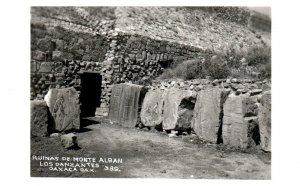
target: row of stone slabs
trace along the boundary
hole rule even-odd
[[[244,95],[229,94],[225,89],[215,88],[200,91],[194,96],[192,91],[173,88],[165,90],[155,89],[148,90],[145,96],[142,95],[145,87],[131,84],[118,84],[113,86],[112,91],[112,96],[110,101],[109,118],[113,123],[118,123],[123,126],[128,127],[135,127],[138,121],[139,115],[144,126],[152,127],[162,124],[163,130],[187,130],[192,128],[199,138],[214,143],[221,143],[235,147],[246,148],[254,144],[260,143],[261,147],[264,151],[271,151],[271,96],[270,92],[265,92],[261,97],[259,104],[256,98]]]
[[[135,127],[139,117],[144,126],[156,126],[162,124],[163,129],[168,130],[187,130],[191,128],[195,131],[199,138],[214,143],[220,142],[220,137],[223,143],[236,147],[247,148],[255,139],[253,134],[258,132],[260,137],[260,144],[262,149],[266,151],[271,151],[271,96],[270,92],[266,92],[261,96],[260,103],[257,103],[256,99],[242,95],[238,96],[231,94],[222,89],[214,88],[200,91],[194,96],[192,91],[173,88],[165,90],[155,89],[146,91],[144,87],[131,84],[118,84],[113,86],[109,114],[109,119],[113,122],[118,123],[126,127]],[[80,112],[79,95],[73,87],[62,89],[50,89],[45,97],[45,101],[38,101],[36,100],[31,102],[31,134],[34,136],[44,136],[50,133],[64,131],[71,129],[80,129]]]

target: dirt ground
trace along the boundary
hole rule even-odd
[[[194,135],[182,135],[175,137],[170,137],[166,134],[153,130],[133,128],[125,128],[115,124],[113,125],[104,119],[96,118],[90,118],[85,122],[83,130],[77,132],[78,141],[81,148],[76,150],[72,149],[68,150],[61,146],[59,138],[32,138],[31,143],[31,155],[82,157],[95,157],[97,160],[102,158],[99,167],[90,172],[86,172],[76,171],[72,172],[64,171],[50,171],[48,167],[40,166],[40,161],[31,161],[31,176],[46,177],[99,177],[128,178],[185,178],[226,179],[271,179],[271,154],[258,151],[254,152],[231,149],[222,145],[210,144],[202,142]],[[109,158],[122,159],[122,163],[113,163],[103,162]]]

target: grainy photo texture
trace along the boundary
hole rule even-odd
[[[216,179],[271,179],[271,13],[264,13],[261,9],[270,11],[270,7],[76,7],[31,7],[31,93],[31,177],[155,178]]]

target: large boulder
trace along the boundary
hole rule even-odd
[[[44,99],[46,102],[48,107],[51,114],[52,122],[50,126],[50,130],[53,131],[65,131],[71,129],[80,129],[80,112],[79,95],[73,87],[69,87],[71,88],[55,89],[50,89],[47,94],[46,94]]]
[[[122,83],[124,84],[117,84],[112,87],[112,93],[110,101],[109,116],[110,121],[114,122],[126,127],[135,127],[137,123],[138,119],[138,115],[139,105],[140,95],[143,88],[143,86],[126,83]]]
[[[259,143],[259,134],[257,118],[256,114],[258,109],[256,101],[252,98],[247,95],[241,95],[237,96],[233,93],[228,96],[228,97],[224,104],[223,109],[224,107],[224,113],[222,131],[223,143],[232,146],[242,148],[248,148]]]
[[[213,143],[217,143],[219,138],[220,141],[221,135],[220,131],[221,129],[221,123],[220,119],[222,118],[223,110],[222,108],[225,101],[228,95],[228,92],[218,88],[211,88],[213,89],[209,89],[198,92],[197,99],[194,111],[194,117],[192,121],[192,127],[195,132],[199,138],[200,138]]]
[[[47,112],[48,108],[46,102],[42,100],[34,100],[32,101],[31,102],[31,135],[34,136],[38,136],[42,137],[47,135],[48,133],[47,126],[48,128],[48,114]]]
[[[155,89],[157,90],[149,90],[146,94],[144,100],[142,104],[141,115],[141,122],[146,126],[155,126],[161,124],[163,120],[162,114],[163,110],[163,91],[159,89]]]
[[[269,91],[267,92],[265,92],[262,96],[260,102],[261,103],[259,107],[258,117],[260,134],[260,138],[261,142],[260,144],[262,149],[269,152],[271,151],[271,92]]]
[[[191,116],[186,110],[184,111],[179,111],[182,110],[179,106],[183,99],[188,99],[193,96],[192,91],[188,90],[181,90],[176,88],[166,89],[163,95],[164,104],[163,107],[163,129],[168,130],[170,130],[178,128],[183,128],[187,129],[191,127],[191,121],[192,117]],[[182,124],[182,123],[177,122],[181,120],[185,121],[183,125]],[[187,118],[182,118],[182,117],[186,117]],[[186,121],[187,119],[190,121]],[[185,114],[188,113],[188,115]]]

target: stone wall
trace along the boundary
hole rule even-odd
[[[209,55],[211,52],[194,47],[166,41],[152,39],[146,36],[123,34],[120,33],[116,39],[115,44],[115,48],[117,48],[117,53],[115,56],[116,60],[114,60],[114,83],[119,83],[131,81],[136,82],[141,79],[154,78],[161,74],[165,68],[169,67],[170,65],[175,64],[184,60],[193,58],[198,57],[202,55]],[[118,55],[122,55],[118,59]]]
[[[49,89],[52,88],[68,87],[72,86],[79,90],[80,86],[80,74],[87,71],[100,72],[102,68],[101,66],[108,48],[108,43],[107,39],[101,36],[67,30],[59,26],[55,27],[46,27],[45,25],[37,24],[32,24],[31,27],[31,99],[38,98],[42,99]]]
[[[131,35],[117,30],[111,35],[109,47],[102,65],[101,73],[103,76],[102,86],[104,87],[104,92],[108,93],[102,97],[101,105],[97,112],[99,114],[107,112],[108,110],[111,93],[111,88],[113,84],[130,82],[138,84],[142,81],[151,81],[161,74],[165,68],[173,64],[175,64],[187,59],[191,59],[196,57],[200,57],[204,55],[211,55],[211,51],[204,50],[194,47],[172,42],[157,40],[145,36],[135,35]]]
[[[183,8],[161,8],[121,7],[105,9],[101,8],[77,7],[69,7],[56,9],[52,7],[44,7],[40,8],[32,8],[31,35],[31,99],[42,99],[50,88],[75,87],[76,91],[80,91],[80,75],[85,72],[93,72],[100,73],[102,77],[100,106],[96,111],[96,115],[104,115],[108,113],[112,84],[130,82],[139,84],[146,81],[150,82],[163,72],[164,68],[191,58],[211,56],[214,52],[211,46],[219,48],[228,47],[233,40],[235,45],[240,42],[251,45],[261,43],[261,39],[257,38],[255,34],[245,28],[243,23],[231,21],[225,24],[221,19],[215,20],[215,12],[209,16],[201,9],[190,12]],[[166,10],[170,13],[169,17],[172,23],[167,23],[160,18],[167,12],[161,10]],[[198,24],[193,27],[186,27],[189,20]],[[232,35],[232,29],[239,32],[236,39],[236,34]],[[198,19],[202,17],[203,21],[189,19],[193,17]],[[212,27],[214,24],[219,25],[221,29]],[[151,14],[152,9],[155,14]],[[198,16],[192,14],[196,12]]]

